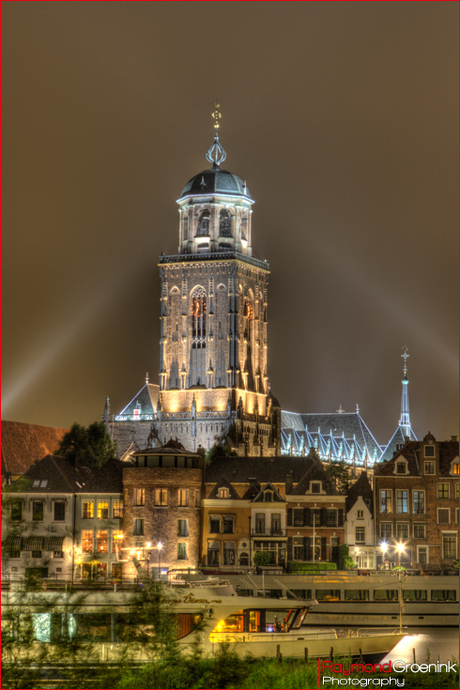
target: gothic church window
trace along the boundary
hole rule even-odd
[[[231,220],[228,211],[223,210],[220,212],[219,223],[219,236],[224,237],[231,237]]]
[[[203,288],[197,288],[192,296],[191,313],[192,311],[192,348],[200,348],[205,347],[206,329],[206,294]]]
[[[210,215],[209,211],[203,211],[200,216],[197,229],[196,236],[209,236],[209,231]]]

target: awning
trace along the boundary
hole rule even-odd
[[[50,537],[48,540],[48,545],[47,550],[50,551],[62,551],[63,549],[64,536],[58,537],[60,536],[53,536],[55,537]]]
[[[3,541],[3,546],[6,551],[20,551],[21,549],[21,545],[22,539],[21,537],[13,536],[7,536],[4,542]]]
[[[44,537],[39,537],[35,536],[33,537],[28,537],[25,539],[24,550],[27,551],[42,551],[44,548]]]

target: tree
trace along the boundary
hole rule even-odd
[[[116,446],[112,441],[103,422],[95,422],[86,428],[76,423],[72,426],[69,432],[65,434],[58,449],[54,453],[64,457],[73,463],[77,462],[93,471],[101,467],[106,461],[116,458]]]
[[[337,492],[342,495],[347,493],[349,486],[350,473],[349,466],[344,463],[344,460],[339,462],[331,462],[324,466],[325,471],[327,474]]]
[[[215,443],[206,455],[206,464],[207,466],[215,459],[219,457],[224,457],[237,456],[237,453],[230,444]]]
[[[257,567],[261,567],[270,565],[271,559],[271,552],[267,551],[255,551],[253,559],[254,563]]]
[[[349,548],[347,544],[342,544],[339,548],[339,568],[347,570],[354,568],[355,564],[353,560],[349,554]]]

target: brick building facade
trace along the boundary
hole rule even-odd
[[[455,436],[450,441],[438,442],[430,432],[420,441],[408,441],[394,455],[391,459],[376,467],[374,473],[374,485],[376,533],[384,558],[394,563],[423,567],[435,564],[449,568],[458,557],[459,444]]]

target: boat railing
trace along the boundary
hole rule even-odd
[[[348,631],[350,637],[354,636],[359,637],[369,637],[383,634],[381,628],[360,628],[355,631],[351,630]],[[408,631],[406,626],[395,628],[389,631],[385,631],[385,634],[394,635],[401,634]],[[354,635],[351,633],[355,633]]]

